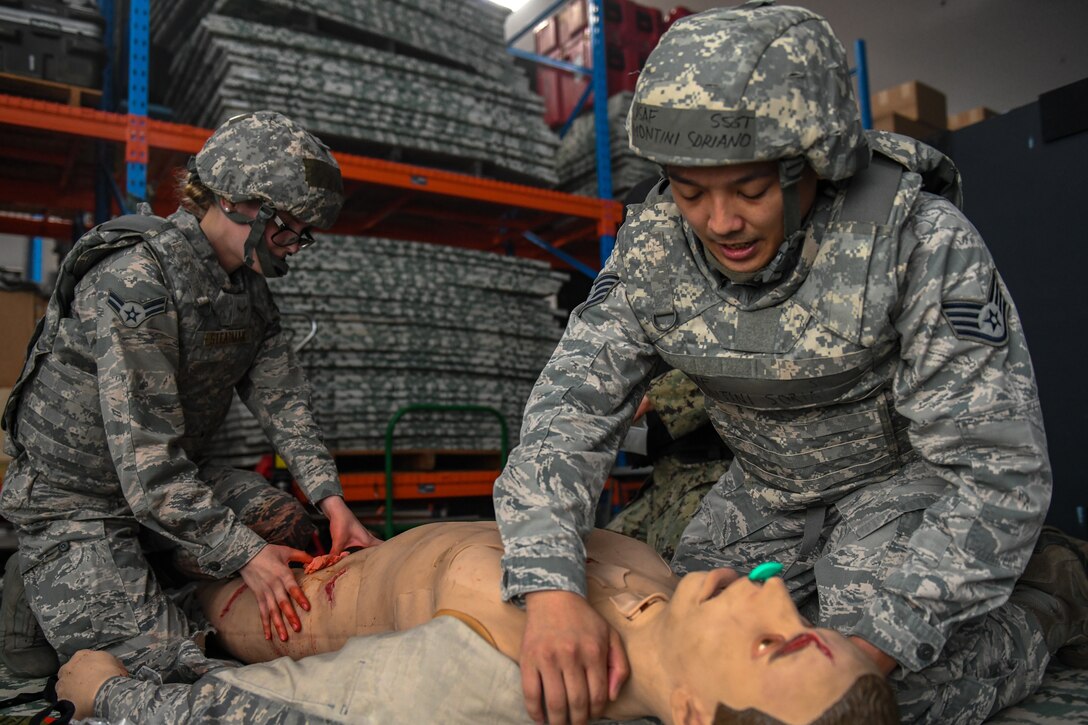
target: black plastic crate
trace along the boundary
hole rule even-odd
[[[104,46],[101,39],[65,31],[60,24],[41,21],[28,23],[21,21],[13,21],[0,14],[0,72],[10,73],[88,88],[101,88],[104,57]]]
[[[68,32],[96,37],[101,37],[104,21],[94,0],[0,0],[0,12],[5,8],[14,11],[49,17],[55,19],[68,20],[94,27],[81,27],[77,29],[70,28]]]

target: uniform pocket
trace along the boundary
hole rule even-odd
[[[28,586],[28,598],[50,640],[62,654],[70,655],[81,648],[102,649],[137,636],[140,632],[132,605],[107,540],[103,538],[63,540],[42,553],[37,562],[32,564],[25,574]]]

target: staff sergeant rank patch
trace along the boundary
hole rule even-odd
[[[942,302],[942,314],[958,338],[977,341],[997,347],[1005,345],[1008,340],[1008,331],[1007,322],[1010,305],[998,281],[996,270],[991,275],[990,287],[987,301],[951,300]]]
[[[151,317],[164,313],[166,309],[166,296],[143,302],[127,301],[123,299],[115,292],[111,290],[108,295],[107,302],[124,326],[132,328],[138,327],[145,321]]]
[[[579,317],[583,311],[604,301],[612,290],[619,282],[619,278],[617,274],[609,272],[599,275],[594,282],[586,299],[578,309],[577,313]]]

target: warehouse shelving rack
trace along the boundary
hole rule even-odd
[[[518,41],[544,21],[556,14],[569,0],[553,0],[528,23],[507,38],[507,51],[516,57],[571,73],[589,76],[590,81],[563,127],[561,136],[583,108],[592,93],[594,99],[608,99],[603,8],[603,0],[586,0],[592,66],[588,68],[516,48]],[[594,119],[594,144],[598,186],[597,195],[600,200],[612,200],[613,194],[609,125],[606,102],[595,102],[593,107]],[[615,238],[614,229],[611,234],[600,234],[599,259],[601,267],[611,254]]]
[[[131,200],[148,199],[157,213],[166,215],[176,207],[175,173],[203,144],[212,130],[147,117],[147,36],[148,0],[128,0],[128,113],[82,107],[97,92],[107,108],[112,106],[113,93],[108,76],[103,91],[68,94],[68,103],[53,89],[54,102],[0,93],[0,157],[10,162],[0,167],[0,232],[38,238],[73,239],[83,232],[84,219],[93,210],[98,222],[111,215],[131,211]],[[592,277],[609,251],[623,210],[607,193],[600,198],[579,196],[446,170],[334,151],[344,176],[347,204],[333,232],[425,241],[558,260]],[[427,502],[437,498],[478,497],[493,481],[499,471],[488,469],[342,473],[345,496],[356,504],[385,503],[394,489],[398,500]],[[104,173],[103,157],[124,160],[124,176]],[[98,0],[109,27],[113,26],[113,0]]]
[[[0,127],[8,127],[0,140],[0,157],[22,162],[0,166],[0,198],[9,211],[0,211],[0,232],[36,237],[73,238],[82,232],[81,214],[93,209],[96,221],[131,210],[126,200],[143,200],[151,188],[154,211],[164,215],[176,208],[175,169],[183,167],[187,156],[198,151],[211,130],[151,119],[148,115],[149,0],[127,0],[127,109],[125,114],[0,94]],[[555,258],[582,273],[593,277],[610,250],[623,209],[606,193],[595,199],[430,167],[334,152],[342,167],[348,198],[335,232],[441,243],[540,258]],[[96,148],[123,145],[124,179],[99,172],[102,155]],[[112,57],[108,59],[101,96],[103,107],[113,107]],[[115,21],[115,0],[97,0],[111,38]],[[600,0],[591,0],[599,18]]]
[[[529,186],[334,151],[343,173],[348,200],[335,232],[439,242],[482,249],[509,249],[513,237],[527,231],[556,249],[577,248],[576,243],[614,235],[622,211],[615,201],[571,195]],[[54,173],[33,178],[14,177],[12,164],[0,178],[0,198],[25,214],[0,214],[0,232],[65,239],[73,235],[72,216],[95,207],[94,185],[77,182],[88,175],[77,170],[79,152],[71,138],[127,144],[136,127],[147,147],[147,180],[160,191],[151,202],[157,213],[170,213],[176,205],[171,178],[187,156],[198,151],[211,130],[151,119],[135,125],[129,115],[0,94],[0,124],[26,133],[5,133],[8,143],[0,142],[0,155],[22,160],[29,165],[50,168]],[[44,140],[54,146],[63,137],[68,148],[38,153]],[[587,253],[569,255],[585,261]],[[596,255],[589,255],[592,266],[597,266]]]

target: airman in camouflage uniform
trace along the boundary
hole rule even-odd
[[[642,403],[650,408],[645,415],[649,429],[646,453],[653,467],[652,472],[633,500],[605,528],[646,542],[667,559],[671,559],[682,533],[695,514],[704,495],[727,470],[732,455],[713,429],[703,403],[703,394],[688,377],[679,371],[673,370],[658,377],[651,384]]]
[[[28,603],[62,662],[79,648],[105,649],[119,657],[131,671],[193,680],[210,666],[192,639],[200,631],[161,590],[138,539],[143,528],[175,545],[180,563],[203,577],[222,578],[239,572],[261,601],[266,633],[274,628],[283,639],[297,619],[294,606],[308,606],[289,569],[288,562],[310,560],[303,550],[315,529],[302,505],[254,473],[210,465],[201,451],[225,418],[234,390],[255,414],[306,495],[329,516],[334,550],[375,542],[343,502],[337,471],[309,412],[309,388],[295,360],[264,277],[286,272],[284,257],[310,242],[309,226],[327,227],[335,220],[343,200],[340,171],[327,146],[279,113],[264,111],[233,118],[216,130],[192,162],[182,208],[165,220],[150,216],[123,217],[95,228],[81,239],[63,262],[57,285],[3,416],[11,461],[0,497],[0,513],[15,525],[19,539],[19,561]]]
[[[548,710],[550,720],[585,717],[581,702],[599,702],[607,670],[622,679],[623,658],[610,634],[572,594],[584,596],[584,539],[592,525],[595,503],[643,391],[663,362],[689,375],[705,395],[711,422],[736,456],[728,472],[703,500],[672,561],[678,573],[715,566],[749,570],[763,561],[780,561],[796,602],[813,622],[847,633],[893,678],[906,721],[976,722],[1029,694],[1039,684],[1049,657],[1039,617],[1027,607],[1005,603],[1030,556],[1050,500],[1051,476],[1036,385],[1021,322],[981,237],[959,210],[959,176],[951,162],[934,149],[896,134],[862,131],[844,50],[824,20],[806,10],[757,2],[685,17],[666,32],[641,73],[627,124],[632,149],[665,167],[668,177],[620,229],[612,255],[542,373],[525,410],[521,441],[495,487],[496,512],[505,544],[503,596],[526,604],[528,621],[521,663],[529,712]]]

